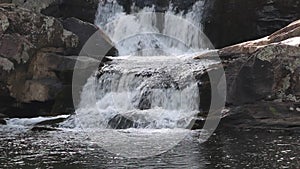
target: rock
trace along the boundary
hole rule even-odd
[[[299,47],[300,43],[300,38],[299,40],[300,34],[300,20],[298,20],[294,22],[272,34],[266,37],[256,40],[246,42],[231,46],[221,49],[219,53],[221,57],[223,57],[242,54],[250,54],[258,50],[259,49],[271,44],[278,44],[278,43]]]
[[[118,51],[117,50],[114,46],[112,42],[109,37],[100,30],[99,31],[98,27],[92,24],[88,23],[72,17],[73,18],[68,18],[62,21],[63,25],[66,30],[70,31],[79,37],[79,45],[74,49],[71,50],[73,51],[69,52],[74,55],[78,55],[86,43],[91,37],[92,36],[96,36],[93,34],[98,33],[99,33],[99,36],[97,36],[98,40],[97,38],[98,44],[100,40],[103,48],[103,46],[109,46],[109,48],[111,48],[105,55],[111,56],[115,56],[118,55]],[[98,51],[102,49],[98,47]]]
[[[52,16],[58,18],[64,18],[75,17],[91,23],[93,23],[95,18],[95,14],[96,14],[99,1],[100,0],[44,0],[40,1],[32,0],[6,0],[10,3],[13,3],[20,7],[25,8],[31,10],[36,13],[41,13],[45,15]]]
[[[6,58],[4,58],[0,57],[0,69],[1,69],[6,72],[9,72],[14,69],[14,63],[9,60]]]
[[[227,95],[227,103],[232,104],[237,104],[252,103],[259,100],[272,98],[273,100],[278,99],[291,100],[288,98],[290,94],[295,95],[297,91],[298,82],[291,80],[296,79],[300,76],[293,73],[298,70],[299,65],[300,57],[299,59],[300,48],[282,44],[274,44],[261,48],[252,54],[246,55],[246,58],[240,57],[242,58],[235,59],[225,64],[225,70],[227,77],[227,86],[228,90]]]
[[[36,127],[49,126],[54,127],[58,127],[59,123],[61,123],[65,121],[67,119],[65,118],[59,118],[57,119],[44,121],[36,124],[35,123]]]
[[[55,98],[55,102],[51,110],[51,114],[55,115],[68,114],[73,114],[75,111],[73,100],[72,87],[72,85],[64,85],[64,88],[57,94]]]
[[[300,120],[299,113],[295,111],[290,111],[289,108],[295,104],[293,103],[286,103],[264,102],[259,102],[259,103],[240,106],[231,108],[230,115],[222,119],[219,127],[224,128],[232,127],[237,128],[250,128],[271,129],[299,130],[300,126]]]
[[[97,12],[99,0],[60,0],[58,1],[54,1],[54,3],[52,3],[47,7],[41,10],[41,13],[46,15],[51,16],[58,18],[66,18],[75,17],[79,19],[87,22],[94,23],[95,17],[96,12]]]
[[[277,99],[289,101],[297,101],[298,99],[299,83],[298,82],[299,74],[294,73],[298,71],[300,64],[300,56],[299,58],[300,48],[298,45],[300,42],[297,36],[300,36],[300,32],[298,30],[300,27],[299,21],[297,21],[271,35],[261,39],[247,42],[223,48],[218,53],[223,61],[227,78],[227,104],[234,104],[238,105],[246,103],[253,103],[260,100],[275,100]]]
[[[0,113],[0,125],[6,125],[6,123],[7,125],[6,120],[2,119],[5,118],[7,118],[7,116],[3,114]]]
[[[6,31],[9,26],[9,22],[7,16],[5,15],[1,12],[0,13],[0,35],[1,35]]]
[[[7,118],[7,116],[3,114],[0,113],[0,118]]]
[[[35,126],[37,127],[34,127],[30,130],[36,132],[53,131],[60,131],[60,130],[55,128],[49,127]]]
[[[24,37],[36,48],[39,49],[46,47],[63,47],[67,48],[72,47],[77,47],[78,40],[76,36],[70,33],[69,34],[64,30],[62,25],[57,19],[39,14],[33,12],[25,9],[16,7],[16,5],[12,4],[0,4],[0,11],[8,18],[9,22],[9,26],[6,31],[14,33]],[[69,39],[72,39],[72,45],[69,45]]]
[[[117,115],[111,119],[108,123],[111,128],[116,129],[123,129],[134,128],[135,124],[135,122],[121,115]]]
[[[18,64],[22,63],[26,63],[34,53],[35,52],[35,48],[27,39],[23,37],[18,34],[13,34],[11,35],[7,34],[3,34],[0,38],[0,55],[5,58],[9,59],[9,60],[17,62]]]
[[[20,7],[24,8],[29,9],[37,13],[39,13],[43,10],[47,8],[50,8],[51,6],[55,6],[60,4],[60,0],[44,0],[40,1],[32,0],[11,0],[11,3],[13,3],[19,6]]]
[[[46,79],[47,80],[27,80],[24,85],[23,91],[21,94],[23,95],[18,95],[21,93],[14,93],[12,92],[11,94],[20,101],[24,103],[28,103],[34,101],[45,102],[49,100],[53,100],[56,97],[57,93],[61,88],[61,84],[57,81],[50,80]]]
[[[23,6],[21,5],[0,3],[0,16],[1,20],[0,31],[0,99],[0,111],[6,114],[10,117],[33,117],[43,115],[53,115],[70,113],[75,110],[72,101],[72,93],[70,89],[72,82],[74,68],[77,60],[77,56],[70,56],[72,52],[78,50],[79,39],[84,42],[88,37],[95,30],[95,26],[73,18],[66,21],[66,25],[69,23],[68,27],[70,31],[64,29],[63,25],[58,19],[40,14],[17,6]],[[91,73],[91,64],[99,64],[101,63],[90,58],[85,58],[78,62],[77,69],[87,76]],[[97,37],[102,38],[104,44],[111,45],[111,41],[100,32]],[[23,5],[39,5],[44,2],[25,1]],[[55,1],[44,1],[50,5],[42,5],[41,9],[47,6],[45,9],[57,2]],[[73,32],[77,33],[80,37],[80,39]],[[81,33],[87,31],[87,34]],[[92,57],[97,57],[100,55],[96,55]],[[78,54],[78,51],[73,54]],[[105,54],[99,56],[104,56]]]
[[[6,125],[7,124],[5,120],[0,118],[0,125]]]
[[[79,44],[72,54],[77,55],[79,54],[82,48],[86,42],[98,29],[96,26],[86,22],[84,22],[76,18],[75,18],[71,17],[73,18],[68,18],[62,21],[63,26],[66,30],[70,31],[78,36],[79,40]]]
[[[84,22],[76,18],[72,17],[73,18],[68,18],[62,21],[63,25],[65,29],[70,31],[75,34],[79,37],[79,45],[73,50],[70,53],[74,55],[78,55],[86,43],[95,33],[99,33],[98,40],[97,38],[98,44],[100,40],[103,47],[109,46],[108,47],[108,48],[112,48],[104,55],[113,56],[119,55],[117,50],[114,46],[112,42],[107,35],[106,35],[94,25],[86,22]]]
[[[290,23],[300,18],[299,7],[300,9],[300,0],[274,0],[270,1],[254,0],[249,1],[245,0],[233,0],[229,2],[222,0],[205,0],[204,14],[202,20],[204,27],[204,32],[211,41],[216,48],[220,48],[242,42],[246,41],[260,38],[271,34],[280,29],[284,27]]]

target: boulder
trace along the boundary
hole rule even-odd
[[[222,119],[220,123],[219,128],[226,128],[230,127],[246,129],[248,128],[269,129],[276,129],[291,130],[296,131],[300,129],[300,119],[299,112],[296,111],[297,105],[294,103],[288,102],[290,103],[266,102],[257,102],[259,103],[233,107],[232,107],[229,115]]]
[[[65,29],[77,35],[79,39],[79,44],[76,49],[75,48],[72,52],[72,54],[77,55],[79,54],[82,48],[86,42],[98,29],[95,25],[85,22],[82,21],[76,18],[72,17],[73,18],[68,18],[62,21],[62,22],[64,29]]]

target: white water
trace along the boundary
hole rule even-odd
[[[76,112],[75,123],[77,127],[88,128],[109,128],[109,121],[117,115],[121,115],[137,123],[137,127],[144,128],[186,128],[197,113],[199,113],[199,91],[198,84],[200,83],[195,80],[194,76],[203,72],[203,70],[216,62],[207,60],[205,62],[192,60],[190,57],[181,57],[175,58],[158,56],[160,57],[150,56],[152,57],[120,57],[116,59],[109,65],[105,66],[102,70],[103,75],[98,79],[94,76],[89,79],[82,92],[80,107]]]
[[[199,0],[187,14],[180,13],[178,14],[174,14],[172,4],[166,13],[155,13],[154,6],[150,8],[146,7],[138,12],[128,15],[124,13],[122,7],[114,0],[109,0],[107,4],[105,5],[100,4],[99,7],[95,22],[113,41],[119,51],[120,55],[149,56],[155,55],[174,56],[182,54],[190,53],[207,48],[202,30],[201,22],[202,10],[204,2]]]
[[[101,70],[101,77],[98,79],[93,76],[89,78],[81,94],[81,101],[79,107],[76,111],[75,117],[66,122],[63,126],[69,126],[78,127],[86,129],[93,128],[103,129],[112,127],[109,122],[118,115],[120,115],[135,122],[135,128],[185,128],[190,125],[191,120],[199,113],[199,81],[195,80],[195,76],[200,74],[212,64],[216,64],[216,61],[196,61],[192,59],[192,53],[202,51],[208,46],[204,41],[201,31],[201,25],[200,25],[202,1],[197,2],[191,11],[185,15],[181,13],[176,15],[171,11],[172,7],[163,15],[153,13],[154,7],[151,8],[147,7],[137,13],[130,15],[126,15],[121,7],[114,1],[108,1],[109,3],[105,5],[99,5],[98,14],[95,21],[98,26],[105,31],[115,44],[121,56],[113,59],[115,60]]]

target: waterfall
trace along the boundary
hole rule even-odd
[[[200,104],[199,87],[201,83],[196,77],[203,73],[210,65],[218,63],[217,61],[209,60],[193,60],[194,52],[200,52],[209,47],[208,46],[201,32],[201,14],[203,1],[198,1],[188,13],[184,14],[183,12],[174,14],[172,4],[165,13],[154,13],[155,7],[146,7],[133,14],[125,14],[122,7],[114,0],[109,0],[104,4],[100,3],[95,23],[110,37],[116,46],[121,56],[112,58],[112,62],[102,68],[98,73],[101,76],[94,76],[90,77],[85,85],[81,94],[81,101],[79,107],[76,111],[75,117],[66,122],[65,126],[72,124],[76,127],[87,128],[149,128],[153,129],[170,128],[187,128],[200,111]],[[137,10],[133,4],[132,11]]]
[[[115,44],[121,55],[140,55],[144,56],[155,55],[165,55],[175,56],[181,54],[191,53],[203,49],[207,48],[207,44],[206,44],[202,34],[201,18],[202,14],[202,9],[204,5],[204,1],[200,1],[196,2],[190,11],[185,14],[183,12],[175,13],[172,3],[166,13],[156,13],[154,6],[141,9],[136,9],[134,3],[132,7],[133,14],[125,14],[122,7],[114,0],[109,0],[104,4],[99,4],[98,12],[96,17],[95,24],[99,26],[112,40]]]

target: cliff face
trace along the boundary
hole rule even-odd
[[[300,0],[226,0],[228,1],[220,0],[206,0],[205,4],[206,3],[203,21],[204,27],[204,31],[216,48],[219,48],[230,45],[249,40],[251,40],[266,36],[282,28],[292,22],[300,18]]]

